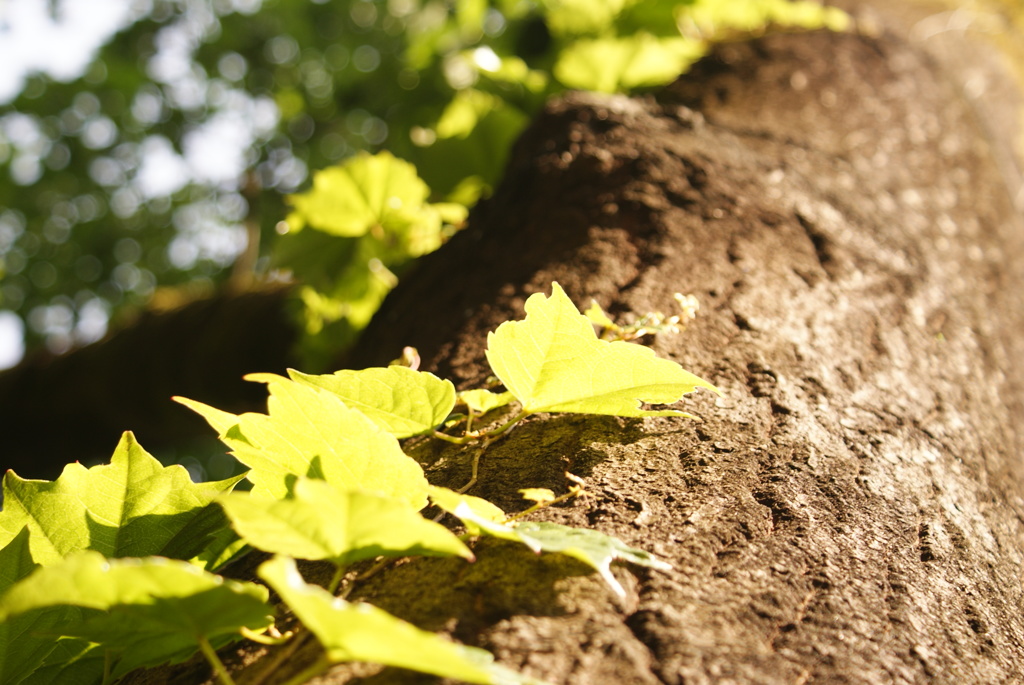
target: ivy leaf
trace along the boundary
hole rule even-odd
[[[594,530],[568,527],[548,522],[525,522],[519,524],[515,529],[525,542],[529,540],[544,552],[561,553],[583,562],[595,569],[618,596],[625,597],[625,591],[610,570],[611,562],[619,560],[664,571],[671,570],[671,566],[645,551],[630,547],[618,539]]]
[[[449,489],[437,486],[430,486],[429,495],[433,504],[461,520],[470,535],[476,536],[485,532],[493,537],[520,542],[524,542],[514,528],[504,523],[508,517],[499,507],[484,499],[469,495],[461,494]],[[539,547],[533,550],[539,552]]]
[[[347,407],[338,395],[271,374],[250,374],[245,379],[266,383],[269,391],[268,414],[247,413],[237,416],[185,398],[173,398],[203,416],[220,434],[220,440],[232,448],[235,458],[251,468],[247,476],[253,484],[253,493],[283,500],[298,477],[305,476],[326,480],[342,490],[356,489],[376,492],[404,500],[417,510],[425,506],[427,483],[420,465],[402,452],[396,438],[383,430],[360,411]]]
[[[356,237],[370,232],[375,226],[392,227],[416,223],[430,193],[428,186],[419,178],[413,165],[383,151],[375,155],[361,154],[339,165],[322,170],[314,174],[312,190],[288,197],[295,210],[288,220],[296,230],[306,223],[314,228],[337,236]],[[441,223],[435,214],[428,218],[437,222],[438,231]]]
[[[634,88],[667,84],[679,76],[686,67],[701,57],[707,51],[703,41],[680,37],[657,37],[646,32],[639,32],[627,37],[608,37],[576,41],[560,53],[554,68],[554,76],[567,87],[608,93],[625,92]]]
[[[7,621],[0,622],[0,682],[13,684],[19,682],[40,667],[55,646],[53,638],[39,637],[35,633],[50,629],[65,617],[55,613],[48,616],[19,616]],[[29,575],[38,567],[32,559],[29,547],[29,530],[26,525],[0,552],[0,596],[16,583]]]
[[[41,568],[9,589],[0,600],[0,622],[28,615],[44,616],[71,608],[82,610],[77,619],[66,615],[50,632],[55,635],[72,636],[100,644],[120,658],[112,676],[117,677],[135,668],[182,660],[191,656],[204,641],[217,647],[239,638],[242,627],[259,632],[272,624],[267,589],[257,584],[231,581],[203,571],[186,562],[157,557],[141,559],[107,559],[100,552],[86,551],[73,554],[57,564]]]
[[[504,323],[488,336],[487,358],[496,375],[521,403],[525,412],[566,412],[636,416],[691,416],[675,410],[646,411],[640,408],[640,402],[672,404],[700,386],[718,392],[713,385],[686,371],[672,361],[656,358],[652,349],[621,341],[608,342],[598,339],[590,319],[579,312],[558,284],[553,282],[550,298],[538,293],[526,300],[526,320]]]
[[[466,682],[499,685],[534,684],[541,685],[537,681],[495,664],[491,654],[481,649],[460,645],[407,623],[374,606],[364,603],[354,604],[333,596],[321,588],[304,582],[291,558],[276,557],[261,566],[258,573],[280,596],[304,625],[318,638],[331,662],[362,661],[409,669]]]
[[[448,489],[432,486],[429,494],[433,503],[461,520],[471,535],[485,534],[502,539],[518,542],[537,552],[561,553],[577,559],[594,568],[617,595],[624,596],[626,592],[611,573],[610,566],[613,561],[620,560],[660,570],[670,570],[671,566],[645,551],[629,547],[618,539],[593,530],[575,528],[544,522],[505,523],[507,516],[497,507],[483,499],[457,493]]]
[[[379,556],[431,555],[436,556],[458,555],[470,560],[475,559],[469,549],[444,526],[424,518],[405,501],[357,491],[340,492],[327,482],[301,478],[295,484],[293,495],[285,500],[268,501],[243,493],[225,495],[220,501],[238,533],[252,545],[262,550],[304,559],[317,560],[326,559],[340,566]]]
[[[47,657],[43,665],[22,681],[23,685],[102,685],[104,670],[107,665],[103,647],[77,638],[60,638],[55,641],[52,637],[42,637],[54,649]]]
[[[473,389],[464,391],[458,392],[458,399],[464,403],[470,409],[479,414],[484,414],[495,409],[508,405],[514,398],[511,392],[496,393],[485,389]]]
[[[26,525],[31,532],[30,545],[33,561],[45,565],[57,562],[71,552],[88,549],[98,551],[109,557],[158,555],[186,559],[199,554],[216,533],[227,523],[213,499],[234,487],[242,475],[219,482],[193,483],[185,469],[179,465],[164,467],[137,443],[132,433],[125,432],[108,464],[87,468],[77,463],[67,465],[56,481],[26,480],[9,471],[3,479],[4,508],[0,515],[0,545],[7,545]]]
[[[454,407],[456,394],[453,384],[432,374],[400,366],[359,370],[340,370],[333,374],[311,375],[292,370],[287,373],[296,382],[326,390],[340,397],[346,406],[361,411],[376,424],[399,439],[428,432],[444,422]]]

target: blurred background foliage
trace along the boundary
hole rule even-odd
[[[498,182],[511,143],[548,96],[568,88],[626,92],[670,82],[715,41],[743,37],[777,26],[842,28],[846,15],[810,2],[776,0],[180,0],[7,0],[0,5],[0,83],[0,280],[0,312],[8,339],[19,330],[26,350],[59,353],[100,338],[144,309],[170,309],[225,287],[242,290],[298,280],[296,310],[307,334],[303,352],[314,371],[357,333],[410,259],[436,248],[464,219],[468,208]],[[46,22],[69,38],[44,47],[53,56],[93,29],[95,45],[74,65],[38,58]]]

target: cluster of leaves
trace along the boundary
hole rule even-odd
[[[812,2],[781,0],[692,0],[542,0],[538,2],[456,0],[443,19],[410,28],[400,57],[405,73],[433,86],[432,102],[419,105],[410,119],[387,118],[395,132],[385,145],[412,163],[405,163],[384,152],[376,157],[360,157],[315,173],[312,190],[290,197],[294,210],[288,218],[289,235],[275,244],[276,263],[293,271],[304,285],[301,294],[305,307],[305,363],[316,367],[349,342],[370,318],[406,262],[435,248],[459,225],[471,205],[498,182],[513,141],[546,99],[569,88],[614,93],[667,84],[708,51],[713,42],[750,35],[774,26],[842,29],[847,15]],[[486,28],[497,14],[510,26],[496,36]],[[339,225],[339,204],[355,211]],[[444,198],[444,204],[428,204],[427,197]],[[322,235],[300,230],[308,226]]]
[[[267,586],[323,647],[322,658],[289,682],[300,683],[342,661],[366,661],[412,669],[474,683],[530,683],[534,680],[499,666],[486,651],[457,644],[417,628],[367,604],[345,601],[353,585],[343,585],[346,569],[358,561],[415,555],[475,557],[467,542],[483,534],[516,541],[537,552],[564,553],[591,565],[619,595],[624,592],[609,568],[614,559],[664,569],[664,562],[598,532],[542,522],[518,523],[486,500],[429,485],[419,464],[403,452],[399,439],[424,435],[484,447],[524,417],[537,412],[577,412],[633,416],[687,416],[673,409],[643,409],[640,402],[673,403],[699,387],[715,387],[639,345],[598,339],[592,324],[555,283],[551,296],[532,295],[525,320],[505,323],[489,336],[487,358],[507,393],[478,390],[458,394],[450,382],[401,365],[315,376],[290,371],[290,378],[258,373],[249,379],[268,385],[268,413],[232,414],[189,399],[177,398],[203,416],[249,472],[220,482],[192,483],[181,466],[163,467],[126,432],[109,464],[88,468],[72,463],[55,482],[24,480],[9,472],[4,480],[5,507],[0,516],[0,679],[6,683],[108,683],[138,667],[180,661],[202,651],[224,684],[232,681],[215,650],[243,637],[275,645],[301,638],[277,632]],[[257,570],[263,584],[228,580],[215,572],[250,546],[275,555]],[[296,568],[295,559],[330,561],[337,570],[327,589],[307,583]],[[463,522],[461,537],[420,513],[429,502]],[[503,423],[488,419],[488,411],[518,403],[513,419]],[[460,401],[481,428],[451,417]],[[243,476],[253,485],[250,492],[231,491]],[[554,495],[530,491],[529,497],[545,502]]]
[[[307,214],[297,199],[293,218],[332,237],[336,243],[324,249],[308,234],[294,245],[278,240],[283,196],[302,187],[309,169],[325,169],[363,151],[387,150],[414,165],[432,200],[469,206],[498,181],[513,140],[548,97],[567,88],[625,92],[666,83],[715,42],[760,32],[770,26],[841,27],[842,14],[806,0],[339,0],[311,2],[286,0],[153,0],[133,10],[132,24],[103,49],[81,79],[65,84],[34,77],[12,103],[0,105],[0,164],[17,181],[0,188],[0,307],[18,312],[27,322],[28,342],[60,350],[102,335],[104,312],[120,313],[143,305],[172,306],[225,278],[230,262],[247,243],[234,269],[240,283],[275,264],[292,270],[310,288],[303,292],[309,328],[322,338],[310,343],[309,362],[330,356],[321,343],[331,337],[335,348],[349,340],[404,262],[443,240],[446,226],[457,225],[466,210],[442,209],[442,225],[416,222],[417,239],[406,245],[400,228],[386,220],[372,225],[383,246],[338,231]],[[237,139],[239,149],[203,169],[202,153],[211,137]],[[339,171],[327,170],[313,183],[312,195],[334,192]],[[426,202],[405,203],[412,188],[396,193],[407,212]],[[324,254],[340,259],[328,271]],[[324,284],[325,274],[345,274]]]

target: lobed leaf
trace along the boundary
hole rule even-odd
[[[311,560],[329,560],[339,566],[378,556],[428,555],[435,556],[457,555],[472,560],[474,555],[458,538],[442,525],[424,518],[405,501],[357,491],[340,492],[327,482],[301,478],[296,482],[292,496],[283,500],[268,501],[242,493],[225,495],[220,501],[239,534],[252,545],[265,551]]]
[[[300,620],[319,639],[330,662],[362,661],[409,669],[466,682],[500,685],[539,684],[537,681],[495,664],[492,655],[481,649],[460,645],[407,623],[374,606],[364,603],[354,604],[333,596],[319,587],[305,583],[298,571],[293,560],[285,557],[276,557],[261,566],[258,573],[280,596]]]
[[[0,600],[0,622],[26,616],[49,617],[59,614],[60,620],[48,632],[53,635],[78,637],[101,645],[120,658],[113,674],[116,678],[134,668],[187,659],[194,653],[203,639],[219,646],[238,638],[242,627],[259,632],[273,623],[267,603],[268,591],[260,585],[227,580],[201,570],[186,562],[157,557],[108,560],[99,552],[85,551],[70,555],[59,563],[39,569],[10,588]],[[67,610],[79,610],[77,616]]]
[[[617,595],[625,597],[625,591],[610,570],[611,562],[619,560],[660,570],[670,570],[671,566],[645,551],[630,547],[618,539],[594,530],[569,527],[547,522],[523,522],[514,529],[523,539],[532,541],[531,547],[535,546],[546,552],[555,552],[567,555],[585,563],[596,570]]]
[[[296,382],[325,390],[338,396],[348,407],[359,410],[381,428],[400,439],[428,432],[444,422],[454,407],[456,394],[453,384],[430,373],[417,371],[403,365],[359,370],[340,370],[332,374],[312,375],[293,370],[288,371],[290,378]]]
[[[495,409],[508,405],[514,398],[510,392],[497,393],[484,389],[473,389],[464,391],[458,392],[458,399],[466,404],[468,408],[479,414],[484,414]]]
[[[627,37],[607,37],[578,40],[561,52],[554,67],[554,76],[567,87],[608,93],[625,92],[634,88],[668,84],[707,51],[702,41],[681,37],[658,37],[643,31]]]
[[[51,629],[66,617],[54,612],[47,616],[18,616],[0,623],[0,682],[12,684],[18,683],[40,668],[55,647],[54,639],[37,634]],[[32,573],[39,566],[33,561],[29,546],[29,530],[26,525],[0,552],[0,596],[18,582]]]
[[[504,514],[498,507],[482,499],[457,493],[448,489],[431,486],[430,496],[433,503],[461,520],[471,535],[485,534],[502,539],[518,542],[537,552],[561,553],[577,559],[594,568],[617,595],[624,596],[625,591],[610,570],[611,562],[619,560],[660,570],[670,570],[671,566],[645,551],[630,547],[618,539],[593,530],[575,528],[544,522],[506,523]]]
[[[26,525],[31,532],[30,547],[33,560],[42,565],[55,563],[74,551],[95,550],[109,557],[161,555],[185,560],[198,554],[227,523],[213,500],[233,488],[242,475],[218,482],[193,483],[186,469],[178,465],[165,467],[141,447],[130,432],[125,432],[108,464],[87,468],[77,463],[67,465],[56,481],[26,480],[9,471],[3,479],[4,508],[0,515],[0,545],[7,545]]]
[[[649,348],[620,341],[609,342],[598,339],[590,319],[579,312],[558,284],[553,282],[551,297],[535,293],[526,302],[526,318],[522,321],[504,323],[488,336],[487,358],[496,375],[521,403],[525,412],[568,412],[636,416],[690,416],[682,412],[671,410],[648,411],[640,408],[640,402],[672,404],[700,386],[718,393],[713,385],[686,371],[672,361],[657,358]]]
[[[313,176],[313,188],[305,193],[289,196],[289,200],[296,210],[288,219],[295,229],[308,223],[311,227],[337,236],[356,237],[368,233],[373,227],[415,223],[431,189],[419,178],[414,165],[395,157],[386,150],[374,155],[362,154],[348,160],[342,164],[319,171]]]
[[[220,434],[220,439],[231,448],[233,455],[252,470],[246,475],[253,484],[254,494],[284,499],[297,479],[304,476],[326,480],[342,490],[356,489],[376,492],[401,499],[417,510],[425,506],[427,483],[419,464],[403,453],[395,437],[382,429],[358,410],[349,408],[336,394],[271,374],[250,374],[247,379],[268,384],[268,414],[247,413],[237,416],[185,398],[174,398],[204,417]]]

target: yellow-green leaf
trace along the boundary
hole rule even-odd
[[[227,580],[201,570],[186,562],[157,557],[141,559],[108,559],[98,552],[87,551],[73,554],[55,565],[40,568],[10,588],[0,600],[0,622],[20,616],[45,616],[57,611],[63,619],[50,629],[50,634],[79,637],[102,645],[121,658],[114,672],[115,677],[135,667],[183,660],[195,652],[202,639],[217,645],[241,638],[240,629],[261,630],[273,623],[266,588],[256,584]],[[69,608],[81,613],[66,613]]]
[[[482,649],[463,646],[407,623],[374,606],[363,603],[354,604],[333,596],[320,587],[307,584],[299,573],[293,560],[285,557],[276,557],[260,566],[258,573],[280,596],[304,625],[318,638],[331,662],[361,661],[405,668],[465,682],[497,685],[540,684],[535,680],[495,664],[491,655]]]
[[[374,557],[418,555],[441,556],[457,555],[472,560],[474,554],[444,526],[424,518],[405,501],[369,493],[354,491],[342,492],[323,481],[299,478],[290,497],[283,500],[267,500],[244,493],[228,494],[220,500],[237,532],[252,545],[262,550],[303,559],[329,560],[339,566]]]
[[[354,237],[364,235],[375,226],[405,225],[416,221],[415,214],[420,211],[431,191],[418,176],[414,166],[384,151],[375,155],[363,154],[350,159],[342,164],[319,171],[314,176],[312,189],[305,193],[290,196],[289,200],[295,208],[295,216],[290,218],[322,231],[339,236]]]
[[[55,563],[73,551],[96,550],[110,557],[159,555],[187,559],[198,554],[226,522],[213,500],[236,485],[241,476],[218,482],[193,483],[185,469],[179,465],[165,467],[141,447],[130,432],[125,432],[112,456],[110,464],[87,468],[77,463],[68,464],[56,481],[26,480],[9,471],[3,479],[4,508],[0,515],[0,545],[5,545],[26,526],[31,530],[30,546],[34,562],[44,565]]]
[[[504,323],[488,336],[487,358],[496,375],[520,402],[526,412],[568,412],[634,416],[689,416],[674,410],[647,411],[640,407],[641,402],[670,404],[701,386],[717,393],[713,385],[684,370],[675,362],[656,358],[652,349],[620,341],[609,342],[598,339],[590,319],[580,313],[557,283],[553,283],[551,297],[535,293],[526,302],[527,317],[522,321]]]
[[[554,68],[555,77],[567,87],[608,93],[625,92],[634,88],[667,84],[675,79],[693,62],[700,58],[706,50],[703,41],[680,37],[659,38],[644,31],[627,37],[610,37],[576,41],[560,53]]]
[[[186,398],[174,398],[201,415],[220,433],[221,440],[231,448],[233,455],[252,470],[246,475],[253,484],[254,493],[280,499],[286,497],[298,476],[305,476],[325,480],[342,490],[357,489],[375,492],[401,499],[417,510],[425,506],[427,484],[420,464],[403,453],[395,437],[382,429],[358,410],[347,407],[337,395],[272,374],[250,374],[246,379],[268,384],[268,414],[248,413],[236,416]]]
[[[357,370],[340,370],[333,374],[311,375],[292,370],[288,371],[290,377],[296,382],[325,390],[336,395],[349,407],[361,411],[377,425],[399,438],[408,437],[428,432],[445,421],[455,404],[455,389],[450,381],[440,379],[432,374],[400,366]]]

